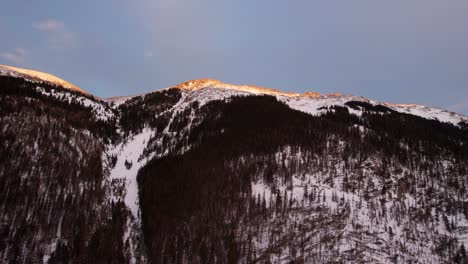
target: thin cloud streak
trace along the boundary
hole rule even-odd
[[[11,62],[15,64],[23,64],[26,60],[28,55],[28,51],[22,48],[16,48],[14,51],[1,53],[0,56],[2,58]]]
[[[144,57],[146,58],[150,58],[154,56],[153,52],[151,51],[148,51],[144,52]]]
[[[33,28],[40,31],[44,33],[48,47],[54,49],[61,49],[74,48],[78,46],[79,39],[78,34],[67,29],[64,22],[53,19],[48,19],[32,23]]]
[[[65,28],[64,23],[64,22],[52,19],[46,19],[46,20],[35,22],[33,24],[33,28],[43,31],[53,31],[62,30]]]

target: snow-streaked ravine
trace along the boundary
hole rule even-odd
[[[127,141],[119,144],[109,151],[109,154],[117,156],[117,162],[110,172],[110,180],[121,180],[125,182],[125,188],[124,201],[126,205],[131,211],[133,215],[136,219],[139,219],[138,192],[138,186],[136,177],[140,168],[148,161],[145,159],[139,160],[142,154],[145,146],[151,137],[153,133],[150,129],[144,129],[141,133],[133,136]],[[115,196],[114,199],[118,199]]]
[[[138,263],[136,254],[142,237],[140,212],[138,190],[137,176],[139,169],[145,165],[148,159],[140,159],[144,149],[151,137],[153,133],[150,129],[145,128],[141,133],[132,136],[127,140],[114,146],[109,146],[106,152],[107,157],[114,157],[116,161],[115,165],[110,169],[108,180],[111,182],[118,182],[123,184],[123,194],[119,193],[112,193],[109,198],[114,202],[123,201],[132,215],[127,220],[124,236],[122,239],[124,243],[128,241],[130,246],[131,262],[133,264]]]

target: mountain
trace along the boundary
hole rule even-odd
[[[25,79],[41,83],[43,82],[73,90],[74,91],[87,94],[87,93],[74,85],[55,76],[50,74],[33,70],[24,69],[5,65],[0,65],[0,75],[5,76],[19,77]]]
[[[33,78],[29,75],[0,71],[0,257],[3,263],[389,263],[467,263],[468,229],[468,117],[441,109],[415,105],[401,105],[379,102],[352,95],[307,93],[303,94],[290,93],[249,85],[232,85],[209,79],[193,80],[146,94],[103,100],[50,79]]]

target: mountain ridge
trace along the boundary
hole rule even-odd
[[[440,121],[456,124],[460,122],[468,122],[468,118],[466,115],[447,110],[443,108],[416,104],[397,103],[381,102],[360,96],[348,95],[344,95],[340,93],[322,94],[312,91],[302,93],[288,92],[275,89],[262,87],[254,85],[242,85],[225,83],[219,80],[207,78],[188,80],[175,85],[136,95],[125,96],[115,96],[107,98],[99,98],[64,80],[51,74],[35,70],[26,69],[0,64],[0,75],[18,77],[28,79],[29,77],[31,81],[43,81],[94,97],[107,102],[112,102],[117,106],[135,97],[142,96],[155,92],[170,89],[179,89],[185,92],[193,92],[203,89],[212,89],[229,90],[244,93],[263,95],[270,95],[279,97],[296,99],[307,98],[321,100],[321,99],[342,98],[349,98],[363,100],[373,104],[383,105],[391,108],[397,111],[421,116],[430,119],[434,119],[441,115]]]
[[[6,65],[0,65],[0,75],[12,76],[16,76],[26,78],[30,78],[34,81],[42,81],[46,82],[67,88],[71,90],[89,95],[89,93],[70,83],[58,77],[51,74],[40,71],[20,68]]]

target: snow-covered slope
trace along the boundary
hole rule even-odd
[[[74,85],[62,79],[50,74],[38,71],[20,68],[4,65],[0,65],[0,75],[6,76],[19,77],[27,79],[31,81],[45,82],[59,86],[78,92],[87,94],[86,92]]]
[[[435,119],[440,121],[454,124],[458,124],[460,122],[468,122],[468,117],[460,114],[439,108],[435,107],[430,107],[422,105],[414,104],[399,104],[383,103],[383,105],[387,106],[399,112],[404,113],[420,116],[427,119]]]
[[[23,80],[31,86],[37,92],[46,97],[71,104],[77,104],[92,109],[95,118],[99,120],[105,121],[113,119],[115,115],[114,111],[105,100],[103,100],[90,94],[70,83],[50,74],[37,71],[18,68],[4,65],[0,65],[0,76],[18,78],[18,80]]]
[[[203,105],[210,101],[219,100],[225,100],[234,96],[263,95],[270,95],[285,103],[293,109],[316,115],[326,112],[327,108],[331,106],[345,106],[346,102],[357,101],[369,103],[373,105],[382,105],[401,113],[406,113],[422,117],[428,119],[437,120],[450,123],[457,125],[461,122],[468,122],[468,117],[463,115],[439,108],[413,104],[395,104],[368,99],[360,96],[348,95],[337,93],[323,95],[315,92],[298,93],[284,92],[273,89],[266,88],[250,85],[237,85],[224,83],[220,81],[212,79],[198,79],[187,81],[176,85],[172,87],[165,88],[158,91],[170,89],[178,89],[182,91],[183,97],[182,101],[178,105],[179,111],[183,111],[185,107],[196,101]],[[114,102],[119,105],[136,96],[107,98],[108,101]],[[349,109],[353,113],[359,115],[361,111],[354,109]]]

